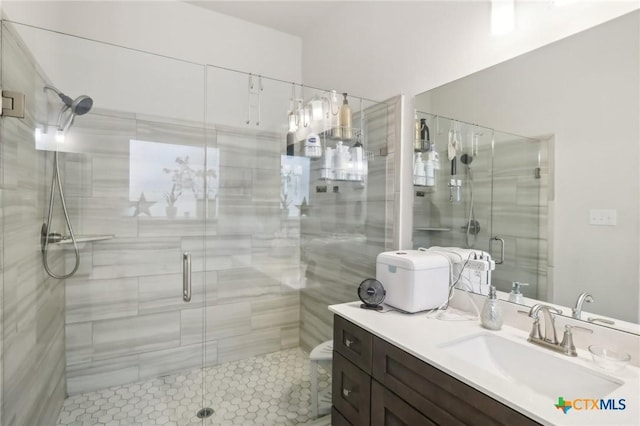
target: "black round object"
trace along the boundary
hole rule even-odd
[[[369,278],[361,282],[358,289],[358,296],[363,303],[362,307],[376,309],[381,309],[380,305],[383,301],[386,295],[386,292],[382,284],[377,279]]]

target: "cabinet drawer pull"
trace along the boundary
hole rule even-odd
[[[353,341],[348,339],[349,338],[345,338],[345,342],[344,340],[345,345],[347,348],[351,348],[352,344],[354,343]]]
[[[343,388],[342,392],[344,397],[348,398],[351,393],[353,393],[353,391],[345,388]]]

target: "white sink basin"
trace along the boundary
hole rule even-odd
[[[622,381],[573,363],[553,355],[529,343],[523,344],[516,342],[488,333],[480,333],[439,346],[454,357],[472,364],[506,380],[529,388],[535,392],[553,399],[563,396],[576,395],[596,395],[600,397],[604,397],[622,385]]]

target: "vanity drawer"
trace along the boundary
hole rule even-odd
[[[333,355],[332,394],[332,404],[349,423],[355,426],[361,426],[369,425],[370,415],[370,403],[371,377],[346,359],[334,350]]]
[[[337,411],[335,407],[332,407],[331,412],[331,426],[351,426],[351,424],[341,415],[339,411]]]
[[[374,426],[437,426],[433,422],[398,397],[392,392],[380,385],[377,381],[373,380],[371,392],[371,425]]]
[[[354,364],[369,374],[371,373],[372,345],[372,334],[339,316],[334,315],[334,349]]]
[[[373,336],[373,377],[418,410],[436,424],[449,425],[536,425],[537,423],[491,398],[381,339]]]

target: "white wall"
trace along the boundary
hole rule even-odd
[[[4,14],[11,20],[88,38],[199,63],[206,63],[279,78],[289,81],[301,81],[301,38],[178,1],[42,1],[4,0],[2,4]]]
[[[72,97],[85,94],[92,96],[96,107],[201,121],[203,117],[205,93],[205,72],[202,64],[210,64],[277,78],[287,81],[301,81],[301,39],[297,37],[178,1],[72,1],[20,1],[4,0],[2,4],[3,13],[9,20],[76,36],[72,37],[17,25],[17,29],[52,82]],[[246,103],[246,91],[237,98]],[[167,56],[168,58],[151,55],[131,49]],[[243,91],[247,85],[243,77]]]
[[[396,1],[340,3],[331,22],[318,22],[303,39],[303,74],[305,83],[322,87],[335,87],[374,99],[385,99],[399,93],[406,95],[405,111],[413,111],[413,97],[420,93],[603,22],[638,8],[638,1],[583,1],[557,8],[547,1],[516,1],[516,31],[508,36],[493,37],[490,33],[490,7],[488,2],[469,1],[417,2]],[[406,196],[410,191],[411,158],[410,141],[404,141],[402,189],[401,245],[404,249],[411,246],[411,198]],[[404,133],[410,137],[413,114],[407,113],[405,118]]]

